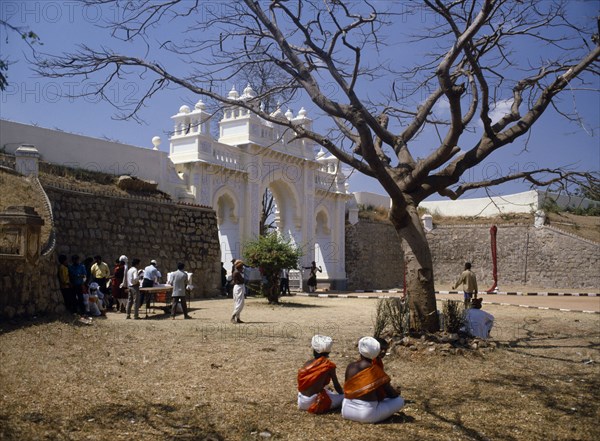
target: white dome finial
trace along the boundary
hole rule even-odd
[[[181,114],[185,114],[190,113],[190,109],[189,106],[185,105],[182,105],[179,109],[179,113]]]
[[[293,117],[293,113],[289,107],[285,114],[285,117],[289,120],[291,120]]]
[[[206,108],[206,104],[201,100],[203,99],[199,99],[199,100],[195,105],[195,109],[198,110],[204,110]]]
[[[256,97],[256,93],[252,88],[249,82],[246,87],[243,91],[243,93],[242,97],[247,98],[252,98]]]
[[[237,99],[239,98],[239,94],[236,90],[235,85],[233,85],[231,90],[228,94],[228,98],[231,99]]]
[[[301,118],[306,118],[307,112],[304,107],[301,107],[300,111],[298,113],[298,117]]]
[[[280,101],[278,100],[277,102],[276,109],[272,114],[271,112],[271,116],[276,117],[278,117],[282,115],[282,112],[280,106]]]
[[[161,138],[158,136],[154,136],[152,139],[152,143],[154,146],[153,150],[158,150],[159,145],[161,144]]]

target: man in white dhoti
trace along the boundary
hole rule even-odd
[[[347,366],[345,378],[344,391],[345,395],[342,406],[342,417],[346,419],[364,423],[375,423],[388,418],[404,406],[404,400],[396,389],[391,386],[390,378],[376,360],[382,350],[380,344],[374,337],[362,337],[358,344],[360,359]]]
[[[482,299],[472,299],[471,308],[466,311],[465,318],[465,329],[471,336],[483,339],[488,339],[494,322],[494,316],[487,312],[481,310],[482,304]]]
[[[313,351],[313,358],[307,361],[298,372],[298,408],[316,414],[324,413],[332,409],[339,408],[344,397],[342,388],[338,380],[336,373],[336,365],[328,359],[331,351],[333,341],[330,336],[316,335],[312,339],[311,344]],[[331,380],[337,393],[335,393],[325,388]]]
[[[243,276],[244,263],[240,260],[236,260],[233,267],[232,282],[234,284],[233,291],[234,307],[231,319],[231,323],[244,323],[240,318],[241,312],[244,306],[245,295],[244,274]]]

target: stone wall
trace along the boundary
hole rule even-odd
[[[34,264],[29,264],[23,259],[0,259],[0,319],[5,318],[9,319],[15,316],[33,316],[37,314],[57,313],[64,311],[63,300],[58,285],[56,270],[56,256],[53,252],[47,256],[43,256]]]
[[[403,286],[403,254],[400,240],[393,226],[388,223],[370,221],[362,219],[355,225],[346,224],[346,242],[345,250],[347,282],[347,290],[365,290],[397,288]]]
[[[531,225],[498,225],[497,239],[498,283],[501,291],[503,285],[526,285],[552,289],[569,288],[573,289],[600,288],[600,283],[600,244],[589,241],[551,227],[535,228]],[[483,290],[492,287],[492,264],[490,240],[490,225],[467,225],[463,226],[438,226],[427,235],[432,252],[437,284],[453,284],[461,271],[465,261],[471,261],[479,282],[479,289]]]
[[[126,255],[130,259],[141,258],[141,267],[147,266],[152,259],[157,259],[159,268],[165,280],[167,272],[176,270],[178,262],[185,262],[187,272],[193,272],[194,297],[214,295],[220,287],[220,253],[217,228],[216,213],[210,208],[146,200],[112,197],[46,187],[46,191],[52,203],[56,230],[56,253],[69,256],[77,254],[83,258],[100,254],[112,269],[115,261],[120,255]]]
[[[600,243],[593,242],[551,227],[535,228],[531,225],[498,225],[497,242],[498,276],[500,291],[504,285],[536,286],[550,290],[600,288]],[[355,225],[346,224],[346,270],[349,290],[388,289],[402,287],[404,273],[398,264],[403,258],[400,241],[393,227],[386,223],[361,220]],[[490,237],[490,225],[437,225],[427,236],[432,253],[436,285],[452,285],[464,267],[464,262],[471,261],[479,282],[480,290],[488,289],[493,285]]]
[[[132,259],[137,257],[142,260],[141,266],[146,267],[151,259],[156,259],[165,280],[168,271],[174,271],[178,262],[185,262],[187,272],[192,272],[194,287],[191,297],[201,297],[213,295],[220,291],[220,253],[215,212],[211,208],[134,199],[111,197],[75,191],[45,187],[52,206],[56,246],[47,256],[43,256],[34,264],[29,264],[23,259],[3,259],[0,263],[0,318],[64,312],[64,306],[57,279],[57,256],[78,254],[83,258],[100,254],[112,269],[116,258],[123,254]]]

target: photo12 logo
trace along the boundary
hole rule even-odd
[[[69,103],[74,103],[77,99],[81,99],[88,103],[94,104],[103,101],[106,97],[112,104],[123,105],[130,105],[134,104],[138,101],[139,85],[134,82],[112,82],[107,86],[102,89],[102,94],[98,93],[102,85],[94,82],[83,82],[65,81],[61,82],[48,80],[50,81],[20,82],[12,82],[8,84],[5,90],[2,94],[2,103],[6,103],[15,99],[22,103],[47,103],[52,104],[57,103],[62,100],[68,100]]]

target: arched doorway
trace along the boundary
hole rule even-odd
[[[231,259],[235,258],[240,258],[241,252],[241,240],[239,220],[239,206],[233,194],[229,192],[224,192],[216,196],[216,201],[214,205],[217,213],[219,242],[220,243],[221,259],[230,275],[232,271]]]
[[[294,187],[283,180],[279,179],[265,185],[265,190],[269,190],[273,197],[274,205],[274,226],[277,232],[297,246],[302,246],[303,242],[301,227],[302,218],[300,208],[298,195]]]
[[[331,267],[334,262],[331,260],[335,258],[335,244],[332,238],[331,231],[330,218],[327,211],[324,207],[320,207],[317,212],[315,222],[315,244],[314,248],[315,256],[315,261],[318,266],[322,267],[322,274],[319,276],[328,280]]]

